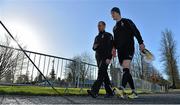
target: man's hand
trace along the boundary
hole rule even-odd
[[[140,44],[139,47],[141,51],[145,50],[145,45],[144,44]]]
[[[106,59],[106,64],[110,64],[111,62],[111,60],[110,59]]]
[[[98,46],[98,44],[94,44],[93,47],[95,50]]]
[[[116,49],[114,47],[112,50],[112,57],[116,57]]]

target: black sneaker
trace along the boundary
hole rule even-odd
[[[103,97],[106,98],[111,98],[115,95],[113,94],[107,94]]]
[[[91,97],[96,98],[97,98],[97,94],[96,94],[90,90],[87,90],[87,92]]]

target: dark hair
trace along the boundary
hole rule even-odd
[[[113,7],[111,10],[111,12],[116,12],[121,15],[120,10],[118,7]]]
[[[107,24],[103,21],[99,21],[98,24],[102,23],[105,27],[106,25]]]

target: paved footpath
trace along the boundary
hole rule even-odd
[[[161,94],[152,94],[140,95],[138,99],[120,99],[115,97],[110,99],[106,99],[101,96],[95,99],[88,96],[31,96],[13,95],[0,95],[0,104],[180,104],[180,93],[175,92],[177,93]]]

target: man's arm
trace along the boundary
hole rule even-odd
[[[132,20],[128,19],[127,21],[129,26],[130,26],[131,31],[132,29],[133,34],[136,38],[139,44],[139,45],[143,44],[143,41],[140,33],[136,26],[133,22]]]
[[[98,43],[97,36],[96,36],[93,44],[93,48],[91,48],[95,51],[96,51],[98,47]]]
[[[114,45],[113,38],[112,34],[109,33],[110,37],[109,38],[110,42],[110,46],[108,47],[111,47],[107,49],[110,49],[111,54],[108,56],[108,60],[109,58],[111,61],[113,54],[112,56],[112,51],[114,46],[112,45]]]

